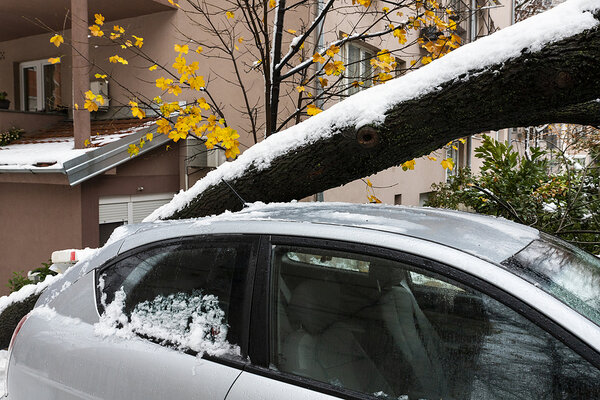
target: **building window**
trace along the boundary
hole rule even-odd
[[[21,110],[26,111],[55,111],[61,104],[61,70],[60,63],[52,64],[45,60],[38,60],[21,63],[19,66]]]
[[[376,52],[358,44],[354,43],[348,43],[344,46],[345,58],[347,66],[346,82],[348,86],[347,94],[350,95],[357,93],[361,87],[368,87],[372,86],[373,70],[370,61],[375,55]]]
[[[452,158],[454,165],[453,169],[446,169],[446,182],[451,177],[456,175],[458,171],[459,161],[460,157],[459,156],[459,141],[455,141],[446,147],[445,152],[445,158]]]
[[[433,192],[424,192],[419,194],[419,206],[422,207],[426,204],[425,203],[429,200],[430,194]]]
[[[396,194],[394,197],[394,204],[397,205],[401,205],[402,203],[402,194]]]
[[[101,197],[99,200],[99,243],[101,246],[105,244],[114,230],[118,227],[125,224],[139,223],[156,209],[161,206],[169,202],[173,198],[174,193],[165,193],[161,194],[138,195],[126,196],[113,196]]]

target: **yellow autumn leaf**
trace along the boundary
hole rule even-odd
[[[150,132],[145,135],[146,139],[146,140],[151,141],[153,140],[153,133]]]
[[[195,90],[200,90],[205,87],[205,82],[202,76],[197,76],[189,79],[188,82],[191,88]]]
[[[342,61],[337,61],[333,62],[327,62],[324,67],[324,72],[328,75],[338,75],[345,70],[345,66],[344,66]]]
[[[303,92],[305,91],[305,87],[303,86],[297,86],[296,88],[299,93]]]
[[[130,144],[127,150],[130,156],[131,157],[132,157],[138,154],[140,149],[139,148],[138,146],[134,144]]]
[[[98,111],[98,107],[97,103],[89,99],[86,99],[84,106],[84,108],[88,110],[89,112]]]
[[[307,107],[307,115],[312,116],[320,113],[322,110],[312,104],[309,104]]]
[[[63,43],[64,43],[64,39],[62,35],[56,34],[50,38],[50,42],[54,44],[57,48],[58,47]]]
[[[229,11],[226,12],[226,17],[229,19],[235,18],[233,17],[235,16],[233,12]]]
[[[467,141],[463,138],[461,138],[459,139],[460,143],[465,144],[466,142]]]
[[[156,79],[156,86],[161,89],[163,90],[167,90],[167,89],[173,82],[173,80],[171,79],[166,79],[163,77]]]
[[[327,49],[326,54],[330,57],[334,57],[334,55],[338,53],[340,50],[340,48],[339,47],[335,45],[332,45]]]
[[[100,28],[98,25],[93,25],[89,27],[89,29],[92,35],[96,37],[101,37],[105,34],[104,33]]]
[[[314,63],[318,63],[317,62],[322,64],[326,62],[325,58],[318,53],[315,53],[312,58]]]
[[[172,0],[168,0],[169,3],[174,6],[181,8],[181,6],[177,3],[176,3]]]
[[[269,0],[269,4],[270,8],[274,8],[276,5],[276,0]]]
[[[324,88],[325,87],[328,85],[328,80],[326,78],[322,78],[320,77],[318,78],[321,86],[322,87]]]
[[[181,45],[175,44],[174,47],[175,52],[177,52],[181,54],[188,54],[189,48],[189,46],[187,45]]]
[[[182,91],[181,87],[180,87],[176,85],[172,85],[168,87],[168,93],[175,94],[173,95],[178,96]]]
[[[199,108],[206,110],[208,110],[210,109],[210,105],[206,102],[205,98],[201,98],[197,100],[197,105],[198,103]]]
[[[389,12],[389,8],[387,7],[383,7],[382,10],[384,13],[388,13]]]
[[[150,71],[153,71],[157,69],[159,67],[155,64],[148,68]]]
[[[400,165],[404,171],[410,170],[414,170],[416,162],[413,158],[412,160],[407,161]]]
[[[135,46],[138,46],[136,47],[141,48],[143,44],[143,40],[145,40],[141,37],[134,35],[131,36],[135,39]]]
[[[369,195],[367,197],[370,203],[381,203],[383,202],[374,195]]]
[[[104,23],[105,18],[104,17],[102,14],[96,13],[98,14],[94,14],[95,20],[95,24],[102,26]]]
[[[109,62],[112,63],[120,63],[124,65],[128,65],[128,61],[121,57],[117,55],[115,55],[110,57],[109,58]]]
[[[368,179],[366,179],[366,182],[367,186],[371,187],[373,186],[372,182]]]
[[[296,35],[297,31],[292,29],[287,29],[287,32],[294,35],[295,33]]]
[[[454,167],[454,162],[452,158],[450,157],[441,161],[441,166],[445,169],[452,170]]]
[[[241,44],[242,42],[243,44],[244,38],[243,37],[239,37],[237,41]]]
[[[94,76],[96,77],[94,78],[100,79],[104,79],[108,76],[105,74],[96,73]]]
[[[203,49],[202,46],[198,46],[196,50],[194,51],[199,54],[202,53]]]
[[[145,113],[142,109],[140,109],[137,102],[129,101],[129,104],[131,108],[132,114],[133,116],[138,118],[141,119],[145,118],[146,114]]]
[[[427,156],[429,160],[433,161],[437,161],[437,158],[433,156]]]
[[[74,106],[75,110],[79,110],[79,107],[77,103],[75,103]]]
[[[48,61],[49,63],[54,64],[55,64],[60,62],[60,57],[56,57],[52,58],[49,58]]]

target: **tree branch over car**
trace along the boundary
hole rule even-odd
[[[587,114],[585,110],[594,110],[600,88],[600,64],[596,62],[600,49],[600,32],[598,28],[598,5],[586,0],[572,0],[552,10],[456,50],[438,61],[384,85],[361,92],[334,106],[329,110],[275,135],[250,149],[237,160],[212,172],[186,193],[177,196],[172,203],[157,211],[151,218],[178,218],[202,216],[242,208],[239,199],[230,189],[229,184],[247,201],[287,201],[301,198],[363,177],[429,153],[454,139],[489,130],[554,122],[600,124],[600,113]],[[560,18],[562,25],[554,24]]]

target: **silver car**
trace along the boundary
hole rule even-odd
[[[449,211],[389,206],[324,203],[254,205],[241,212],[194,220],[133,225],[116,231],[107,245],[90,258],[76,265],[48,288],[14,335],[7,375],[7,391],[9,400],[56,399],[228,399],[500,399],[600,399],[600,260],[539,231],[501,219]]]

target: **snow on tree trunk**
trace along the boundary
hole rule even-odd
[[[176,196],[173,201],[152,214],[147,220],[199,217],[242,208],[242,202],[229,188],[230,184],[246,202],[262,201],[269,202],[299,199],[352,181],[429,153],[454,139],[485,131],[555,122],[600,125],[600,117],[597,99],[600,92],[600,32],[598,25],[600,14],[600,2],[596,0],[571,0],[552,9],[465,46],[426,66],[386,84],[363,91],[332,107],[328,110],[271,137],[249,149],[236,160],[213,171],[189,190]]]

